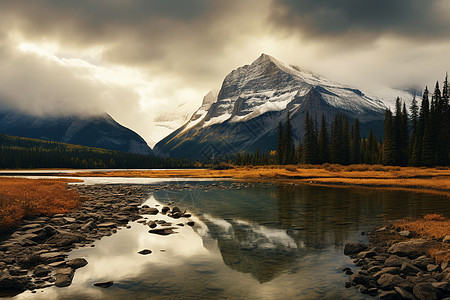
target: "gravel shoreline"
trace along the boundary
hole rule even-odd
[[[434,245],[447,242],[420,238],[412,238],[410,231],[403,231],[399,232],[389,226],[385,226],[370,233],[369,244],[358,243],[349,243],[345,245],[344,254],[349,255],[359,269],[355,273],[349,268],[342,269],[349,277],[349,281],[344,284],[348,288],[356,288],[360,293],[376,296],[380,299],[415,299],[426,300],[443,299],[450,300],[450,265],[448,261],[439,262],[429,256],[427,250]]]

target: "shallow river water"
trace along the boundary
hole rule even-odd
[[[95,242],[95,247],[80,248],[71,252],[69,258],[83,257],[87,259],[88,265],[76,271],[72,286],[64,288],[51,287],[32,294],[28,291],[15,297],[15,299],[281,299],[360,299],[371,298],[343,286],[348,277],[341,272],[341,266],[355,268],[350,259],[342,253],[345,242],[365,241],[367,237],[360,234],[389,220],[412,216],[421,216],[427,213],[438,212],[450,217],[450,208],[446,197],[401,191],[384,191],[376,189],[344,188],[332,188],[303,185],[254,184],[246,188],[232,185],[231,181],[218,182],[198,181],[196,189],[156,191],[144,202],[151,206],[173,203],[191,212],[196,225],[179,227],[176,234],[161,236],[148,233],[149,227],[133,222],[130,229],[120,229],[118,233]],[[114,280],[114,285],[106,289],[94,287],[92,283],[104,280]],[[180,222],[159,214],[155,216],[147,216],[149,220],[163,219],[169,222]],[[136,252],[147,248],[153,251],[150,255],[141,255]],[[212,184],[229,188],[200,188]]]

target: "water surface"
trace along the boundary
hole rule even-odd
[[[245,188],[230,181],[197,181],[195,189],[158,190],[145,202],[150,205],[162,205],[173,202],[193,213],[194,227],[184,226],[175,230],[179,233],[168,236],[159,236],[148,233],[148,226],[136,223],[131,224],[131,229],[122,229],[116,234],[96,242],[94,248],[81,248],[71,252],[70,258],[85,257],[90,264],[76,272],[72,285],[66,288],[53,287],[39,291],[35,294],[28,292],[18,295],[17,299],[250,299],[360,299],[371,298],[360,294],[353,289],[345,289],[343,285],[347,278],[339,268],[348,266],[354,268],[349,258],[343,255],[343,245],[350,241],[366,241],[360,233],[389,220],[435,212],[450,216],[450,208],[446,197],[408,192],[357,188],[334,188],[299,185],[254,184]],[[107,289],[94,288],[91,283],[102,280],[114,280],[115,284]],[[184,219],[175,220],[159,214],[147,217],[177,223],[188,221]],[[153,253],[144,257],[136,252],[145,249],[152,249]],[[213,184],[222,188],[201,188]]]

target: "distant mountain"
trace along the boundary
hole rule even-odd
[[[391,90],[384,92],[390,102],[387,106],[381,97],[366,94],[358,89],[330,81],[323,77],[293,66],[289,66],[263,53],[259,58],[249,65],[237,68],[227,75],[217,96],[211,93],[205,96],[202,105],[186,124],[156,144],[154,150],[156,154],[174,157],[187,157],[201,159],[211,159],[243,151],[253,151],[257,149],[261,151],[268,151],[276,148],[278,122],[285,122],[288,111],[290,113],[296,144],[302,139],[304,118],[307,111],[320,122],[322,113],[330,123],[336,113],[345,113],[351,118],[360,118],[363,133],[367,132],[370,126],[381,134],[383,111],[389,106],[397,95],[403,98],[408,97],[408,92]]]
[[[66,143],[106,149],[141,154],[153,154],[153,152],[142,137],[135,132],[117,123],[112,117],[107,114],[85,117],[76,116],[58,117],[34,116],[13,111],[0,112],[0,133],[11,135]]]

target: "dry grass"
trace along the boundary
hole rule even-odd
[[[48,216],[60,213],[65,213],[79,205],[82,200],[77,192],[67,189],[67,180],[50,180],[36,179],[14,178],[0,178],[0,232],[10,229],[17,225],[21,219],[36,216],[46,215]]]
[[[408,230],[412,232],[416,235],[420,237],[427,238],[431,238],[437,240],[442,240],[445,236],[450,235],[450,220],[446,218],[439,214],[426,214],[423,218],[419,219],[407,219],[396,221],[393,225],[393,227],[402,230]],[[450,246],[446,243],[437,243],[429,249],[428,248],[428,253],[439,261],[450,260]]]
[[[197,169],[175,170],[126,171],[104,172],[81,172],[74,175],[79,176],[145,177],[154,178],[170,177],[219,178],[225,178],[271,180],[282,179],[294,180],[314,184],[337,185],[346,185],[391,188],[401,188],[419,190],[428,192],[438,191],[450,196],[450,170],[447,168],[425,168],[399,167],[376,165],[355,165],[345,166],[333,164],[325,164],[323,165],[308,165],[266,166],[252,167],[254,166],[238,167],[225,170]]]

